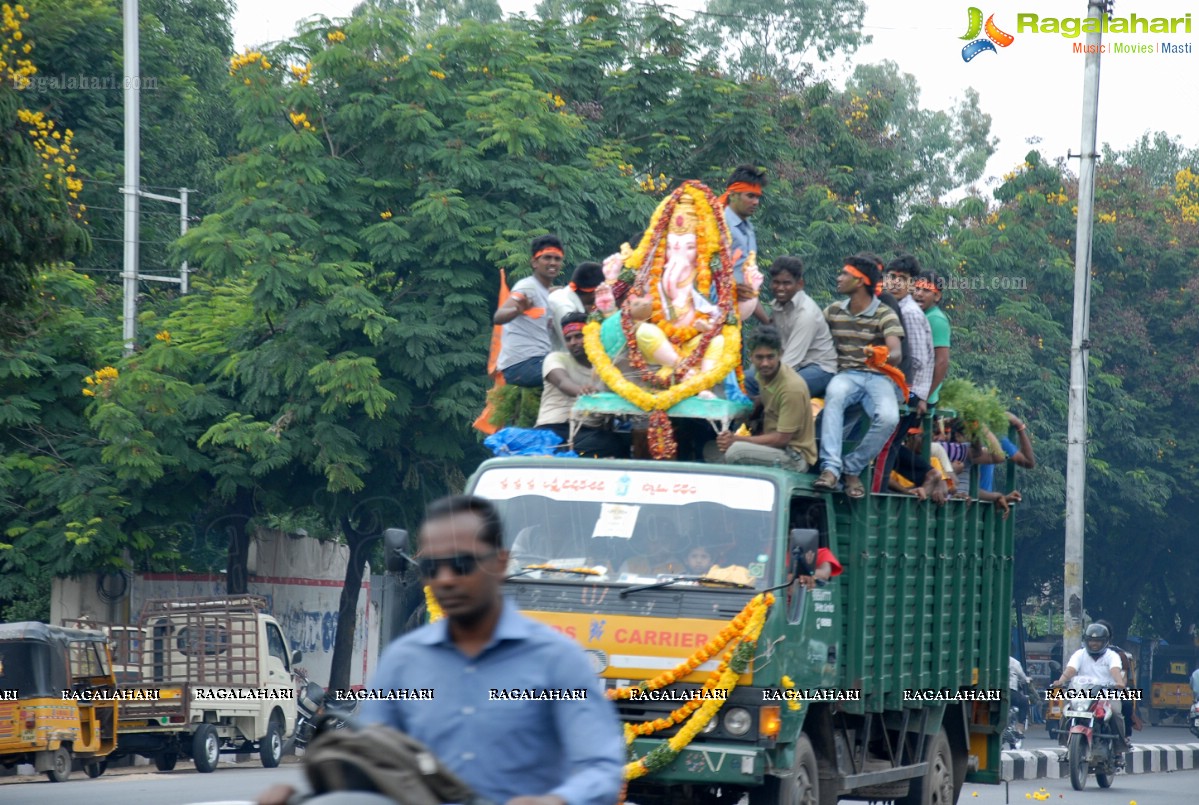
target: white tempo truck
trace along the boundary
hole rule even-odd
[[[265,768],[279,765],[285,738],[294,729],[297,705],[291,667],[300,661],[299,651],[292,655],[279,623],[268,612],[264,597],[243,595],[224,598],[149,599],[143,608],[137,628],[110,632],[119,656],[127,658],[125,678],[119,683],[124,696],[119,709],[118,744],[114,757],[138,755],[153,759],[158,770],[172,770],[180,756],[192,758],[198,772],[213,772],[221,754],[241,754],[256,750]]]

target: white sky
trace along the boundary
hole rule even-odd
[[[856,54],[854,62],[892,60],[918,80],[925,108],[948,109],[968,86],[980,93],[982,110],[992,116],[992,134],[1000,138],[999,150],[988,165],[988,175],[997,176],[1009,171],[1032,148],[1025,139],[1040,136],[1039,150],[1050,159],[1080,151],[1082,91],[1084,55],[1072,53],[1072,43],[1086,41],[1047,33],[1017,33],[1016,13],[1035,13],[1041,17],[1086,17],[1086,0],[922,0],[918,3],[869,0],[864,28],[875,40]],[[1181,137],[1188,147],[1199,145],[1199,105],[1189,99],[1199,78],[1199,5],[1192,0],[1116,1],[1115,16],[1153,17],[1182,17],[1192,11],[1191,33],[1105,35],[1104,43],[1151,44],[1167,41],[1190,46],[1191,54],[1104,54],[1101,67],[1098,139],[1122,149],[1148,131],[1162,130]],[[238,48],[289,37],[297,20],[319,13],[332,18],[348,15],[358,0],[292,0],[286,4],[244,0],[233,20],[235,43]],[[972,2],[1016,40],[1009,47],[982,53],[966,64],[960,56]],[[500,0],[509,12],[532,9],[535,0]],[[681,7],[700,6],[702,0],[663,0]],[[849,71],[829,66],[832,76]]]

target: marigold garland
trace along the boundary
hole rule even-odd
[[[669,716],[671,726],[690,714],[689,719],[677,734],[642,757],[625,765],[625,780],[632,780],[660,770],[670,764],[694,739],[723,706],[726,698],[713,698],[706,700],[693,700]],[[725,654],[724,660],[705,684],[704,689],[731,692],[736,686],[740,677],[746,670],[751,660],[768,611],[775,599],[771,592],[755,596],[739,616],[749,613],[743,630],[737,635],[739,642],[735,650]],[[630,743],[637,734],[646,734],[644,724],[625,729],[626,741]],[[681,711],[687,711],[675,721],[675,716]],[[666,718],[646,723],[666,722]]]
[[[649,295],[652,307],[651,320],[677,348],[693,341],[694,345],[664,381],[671,384],[662,392],[653,392],[625,379],[601,345],[598,323],[589,323],[584,332],[585,349],[593,366],[606,385],[619,396],[647,412],[665,411],[682,401],[721,382],[728,373],[741,369],[740,327],[736,319],[736,302],[730,237],[721,206],[711,190],[699,182],[685,182],[657,207],[637,248],[630,251],[623,264],[638,273],[629,297]],[[691,200],[697,215],[696,289],[707,296],[715,279],[719,317],[704,317],[715,326],[702,333],[694,326],[680,326],[668,320],[659,287],[665,260],[666,236],[674,208],[685,195]],[[628,347],[629,362],[647,385],[664,382],[648,365],[636,344],[636,324],[629,312],[630,299],[625,300],[621,323]],[[657,418],[651,422],[651,447],[656,458],[674,456],[673,432],[668,419]],[[713,368],[704,372],[693,372],[703,360],[713,339],[724,334],[724,350]]]
[[[428,623],[434,623],[444,618],[444,612],[437,602],[433,594],[430,586],[426,585],[423,589],[428,619]]]
[[[526,565],[521,570],[542,570],[566,572],[597,576],[603,574],[591,568],[580,567],[572,568],[562,568],[548,564],[538,564],[534,565]]]

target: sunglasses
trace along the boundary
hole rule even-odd
[[[421,576],[430,579],[435,578],[443,566],[448,566],[453,574],[457,576],[466,576],[475,572],[481,562],[496,556],[496,550],[483,555],[464,554],[435,558],[417,558],[417,562]]]

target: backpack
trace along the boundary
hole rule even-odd
[[[470,787],[445,767],[427,747],[409,736],[394,729],[378,725],[372,725],[359,730],[339,730],[322,732],[310,744],[304,759],[306,777],[316,794],[344,791],[358,791],[382,794],[403,805],[441,805],[445,803],[460,803],[464,805],[494,805],[476,794]]]

